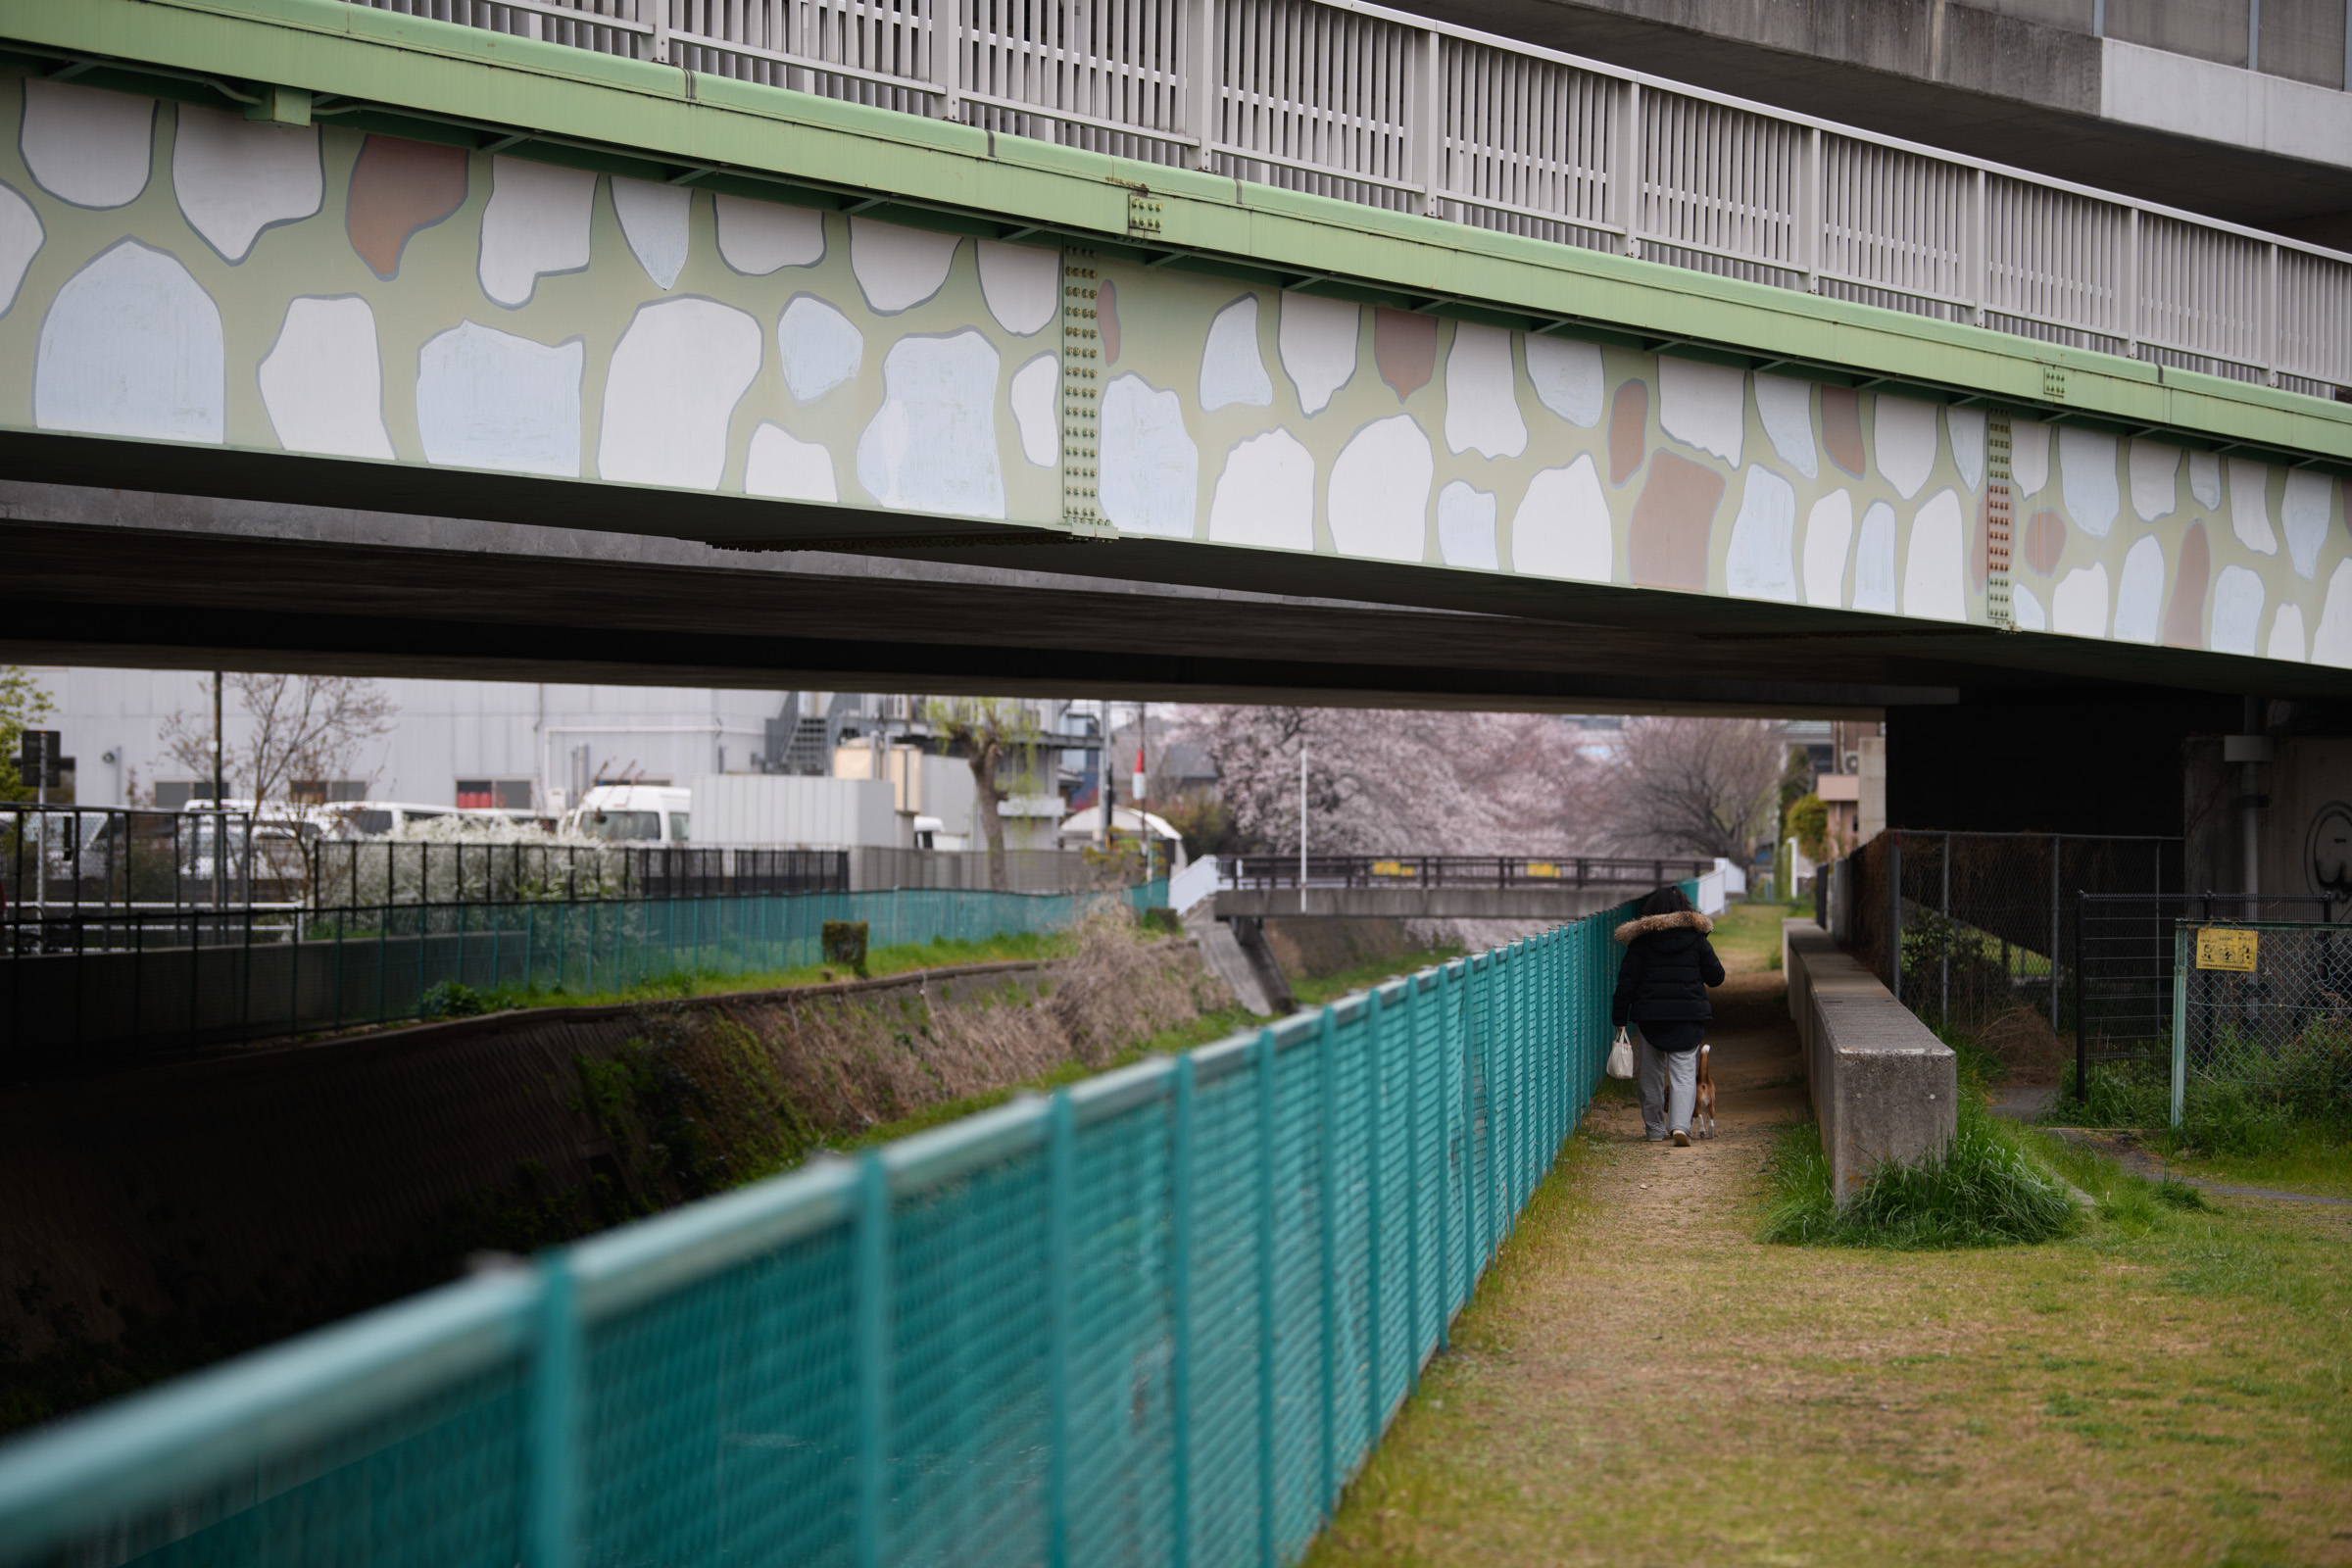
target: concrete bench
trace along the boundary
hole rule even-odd
[[[1916,1164],[1945,1149],[1956,1132],[1957,1055],[1889,993],[1870,970],[1836,946],[1830,935],[1809,917],[1784,920],[1783,955],[1790,1012],[1798,1031],[1810,1091],[1839,1205],[1849,1201],[1876,1166],[1886,1162]]]

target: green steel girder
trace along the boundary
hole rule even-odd
[[[485,145],[518,135],[511,151],[837,207],[888,207],[895,219],[1005,235],[1047,231],[1097,249],[1510,325],[1796,368],[1827,379],[1898,386],[2127,432],[2161,431],[2193,447],[2258,452],[2352,473],[2352,406],[1921,317],[1034,140],[328,0],[0,0],[0,37],[34,55],[76,65],[90,81],[125,70],[172,97],[294,86],[326,100],[320,113]],[[1141,246],[1128,235],[1129,197],[1139,186],[1162,203],[1157,242]]]

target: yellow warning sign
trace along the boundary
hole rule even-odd
[[[2257,969],[2258,933],[2254,931],[2219,928],[2203,928],[2198,931],[2195,961],[2198,969],[2251,972]]]

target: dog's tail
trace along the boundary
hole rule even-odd
[[[1703,1042],[1698,1052],[1697,1076],[1702,1081],[1711,1082],[1710,1062],[1711,1045]]]

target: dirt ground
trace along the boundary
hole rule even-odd
[[[1643,1142],[1638,1107],[1619,1085],[1605,1091],[1481,1290],[1312,1554],[1315,1564],[1759,1563],[2352,1563],[2352,1343],[2341,1272],[2299,1296],[2261,1276],[2260,1258],[2342,1257],[2352,1234],[2343,1211],[2241,1203],[2213,1218],[2213,1240],[2133,1239],[2097,1224],[2077,1240],[2040,1248],[1929,1255],[1761,1245],[1762,1163],[1776,1126],[1807,1110],[1780,975],[1743,954],[1712,1029],[1722,1136],[1684,1151]],[[2254,1261],[2224,1278],[2222,1255]]]

